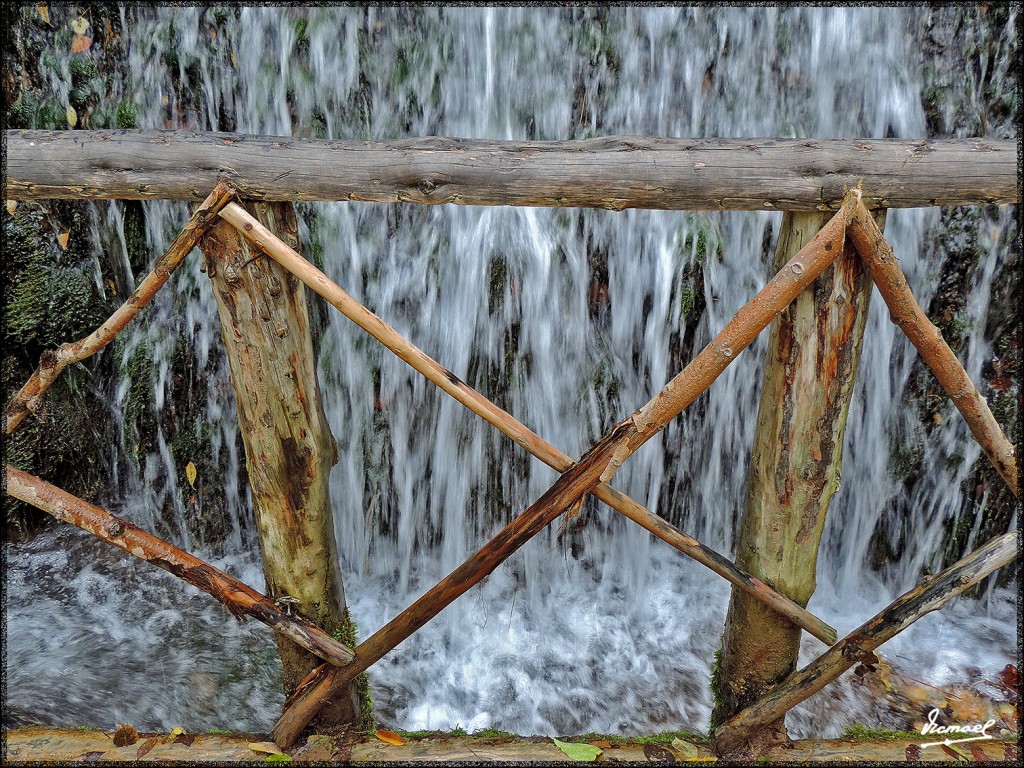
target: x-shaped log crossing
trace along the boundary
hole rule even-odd
[[[210,195],[129,300],[90,337],[43,354],[39,368],[7,407],[5,432],[13,432],[68,363],[83,360],[110,342],[154,295],[219,215],[253,243],[433,383],[560,473],[551,488],[469,559],[350,653],[348,647],[324,644],[317,628],[289,624],[270,612],[267,599],[249,589],[245,598],[257,609],[245,611],[283,632],[299,632],[306,646],[332,663],[318,668],[290,698],[272,734],[279,745],[291,745],[314,715],[341,689],[490,573],[560,514],[579,504],[588,492],[767,605],[826,644],[835,644],[836,631],[805,609],[608,485],[623,461],[691,404],[784,308],[842,253],[847,232],[871,273],[896,323],[904,330],[965,418],[973,434],[1016,497],[1018,493],[1014,450],[957,359],[916,302],[890,248],[862,201],[859,190],[849,190],[838,213],[818,232],[678,375],[640,409],[619,423],[576,462],[419,350],[300,256],[233,201],[234,189],[222,182]],[[152,562],[156,561],[117,541],[125,522],[93,506],[86,516],[66,512],[78,499],[8,466],[8,483],[14,478],[18,497]],[[778,717],[793,705],[783,703],[823,687],[798,678],[768,706],[762,701],[727,722],[730,739],[768,712]],[[1002,542],[996,559],[983,547],[960,562],[983,560],[986,566],[971,570],[971,583],[1012,559]],[[62,495],[60,509],[47,505],[33,488],[42,487]],[[873,637],[873,648],[924,614],[921,610],[888,634]],[[133,529],[146,539],[147,552],[170,544]],[[942,602],[963,590],[950,588]],[[207,566],[193,557],[189,567]],[[223,600],[217,590],[198,585]],[[870,621],[860,636],[871,635]],[[192,558],[175,549],[175,557]],[[958,571],[961,586],[967,577]]]

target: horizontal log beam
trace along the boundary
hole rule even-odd
[[[385,141],[334,141],[187,131],[46,131],[8,130],[6,199],[173,199],[199,201],[222,179],[235,183],[241,197],[274,201],[355,201],[442,204],[717,210],[837,210],[846,189],[860,184],[866,206],[888,208],[1019,202],[1016,142],[985,139],[909,140],[715,139],[657,138],[616,136],[578,141],[525,142],[428,137]]]
[[[302,617],[283,610],[272,600],[240,581],[200,559],[142,530],[126,519],[114,515],[34,476],[7,465],[5,474],[7,494],[39,509],[59,520],[82,529],[138,558],[169,572],[209,594],[222,603],[235,618],[241,621],[248,615],[269,626],[282,635],[335,666],[346,666],[354,660],[354,651]]]

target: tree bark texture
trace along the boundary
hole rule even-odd
[[[577,141],[523,142],[427,137],[388,141],[337,141],[181,131],[14,131],[7,131],[8,164],[5,197],[13,200],[42,198],[199,200],[222,178],[235,182],[244,198],[271,200],[348,200],[442,204],[589,207],[619,210],[630,208],[724,210],[836,210],[846,189],[862,184],[866,206],[877,208],[1019,202],[1016,142],[985,139],[905,140],[717,139],[658,138],[615,136]]]
[[[130,521],[112,514],[40,479],[7,465],[5,478],[9,495],[34,506],[59,520],[76,526],[133,555],[173,574],[211,595],[221,602],[236,619],[243,620],[247,614],[273,628],[279,634],[336,666],[345,666],[354,660],[354,651],[298,615],[292,615],[268,598],[237,579],[192,555],[140,529]]]
[[[906,334],[965,419],[973,435],[1015,497],[1019,499],[1018,474],[1014,449],[962,365],[943,338],[940,330],[932,324],[913,295],[891,247],[862,202],[856,210],[849,229],[849,236],[873,277],[894,321]]]
[[[252,249],[233,227],[222,220],[201,242],[218,307],[223,338],[229,362],[258,528],[268,595],[297,601],[296,608],[330,633],[342,631],[347,618],[328,494],[329,472],[337,458],[337,449],[323,410],[317,378],[304,286],[259,250]],[[254,214],[294,248],[299,248],[294,207],[287,203],[255,203]],[[290,641],[279,640],[286,692],[290,693],[319,662]],[[333,722],[356,722],[359,710],[354,688],[336,700],[328,718]]]
[[[737,544],[737,565],[804,607],[814,591],[817,553],[829,503],[839,483],[846,418],[857,371],[872,282],[851,243],[846,242],[842,255],[772,321],[770,332],[745,504]],[[727,616],[720,660],[714,679],[716,703],[712,724],[726,720],[796,668],[801,629],[734,588]],[[785,213],[773,266],[777,271],[827,223],[821,213]],[[783,720],[764,726],[766,742],[787,740]]]
[[[172,273],[196,246],[203,235],[216,221],[221,208],[234,198],[234,189],[224,182],[218,184],[193,214],[166,252],[159,258],[151,271],[127,299],[104,324],[90,335],[76,342],[63,344],[55,350],[47,350],[42,354],[38,368],[6,408],[5,434],[11,434],[30,412],[34,411],[43,395],[67,365],[85,360],[108,345],[116,336],[141,310],[167,281]]]
[[[1017,556],[1020,545],[1020,531],[1015,530],[994,539],[936,575],[927,577],[917,586],[904,594],[803,669],[789,676],[760,699],[721,725],[715,732],[716,752],[728,754],[737,748],[764,724],[776,721],[792,708],[822,689],[858,662],[871,663],[876,660],[872,652],[921,617],[940,608],[951,599],[967,590],[998,569],[1013,561]]]
[[[281,265],[415,370],[467,408],[483,418],[532,454],[560,473],[567,471],[574,462],[570,457],[482,395],[398,333],[273,234],[236,203],[224,208],[220,216],[233,224],[251,243],[259,242],[264,250]],[[834,629],[796,604],[736,567],[731,561],[683,533],[630,498],[604,483],[599,483],[592,491],[593,495],[680,551],[696,560],[771,607],[828,645],[836,641]]]

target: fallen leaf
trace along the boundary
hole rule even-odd
[[[950,701],[950,708],[952,712],[952,716],[955,720],[963,722],[972,722],[978,720],[983,720],[986,713],[986,708],[984,700],[977,694],[971,691],[956,691],[960,698]]]
[[[192,461],[190,461],[186,467],[186,477],[190,485],[194,488],[197,475],[197,471],[196,467]]]
[[[967,759],[967,755],[960,749],[954,745],[940,744],[941,749],[953,758],[954,760]]]
[[[62,249],[62,250],[66,250],[68,246],[70,232],[67,232],[58,234],[57,239],[58,243]]]
[[[176,741],[178,737],[186,733],[186,731],[181,727],[175,726],[177,727],[173,727],[165,741],[169,743]]]
[[[77,114],[72,106],[68,105],[66,109],[66,118],[67,122],[70,127],[74,127],[77,123],[78,119]]]
[[[71,21],[71,26],[76,35],[84,35],[89,26],[89,22],[85,18],[80,16]]]
[[[71,46],[71,53],[74,54],[86,51],[91,45],[93,41],[92,38],[84,35],[76,35],[73,39]]]
[[[670,746],[685,759],[696,759],[700,753],[696,746],[689,742],[682,740],[677,737],[673,739]]]
[[[571,743],[563,742],[557,739],[552,739],[555,745],[572,760],[583,762],[590,762],[595,761],[602,752],[600,748],[589,744]]]
[[[602,749],[611,749],[611,743],[605,740],[592,740],[588,742],[594,746],[598,747]]]
[[[1002,702],[997,705],[997,710],[1002,720],[1008,727],[1012,731],[1017,731],[1018,721],[1018,713],[1016,707],[1008,702]]]
[[[155,747],[158,742],[157,738],[153,737],[153,738],[148,739],[140,745],[137,751],[137,759],[140,759],[150,752]]]
[[[46,24],[50,25],[48,6],[44,5],[37,5],[36,10],[38,14]]]
[[[140,739],[137,731],[132,725],[120,725],[116,730],[112,738],[115,747],[122,747],[134,744]]]
[[[968,747],[975,761],[978,762],[986,763],[991,761],[991,759],[978,744],[970,743]]]
[[[6,200],[6,206],[7,212],[11,215],[13,215],[17,207],[17,201],[11,200]]]
[[[999,679],[1003,685],[1014,693],[1018,692],[1020,681],[1020,673],[1017,667],[1012,664],[1008,664],[999,672]]]
[[[396,746],[401,746],[405,744],[404,739],[398,734],[394,732],[386,730],[379,730],[375,732],[375,736],[386,743]]]
[[[662,763],[675,763],[675,755],[670,751],[664,747],[653,744],[645,744],[643,747],[643,752],[646,758],[650,761]]]
[[[912,762],[920,761],[921,757],[921,747],[916,744],[909,744],[905,751],[905,756],[907,761]]]
[[[273,742],[255,742],[251,743],[247,743],[248,748],[254,752],[273,755],[284,754],[282,750]]]
[[[195,734],[183,733],[178,735],[174,738],[173,743],[180,744],[191,747],[196,738]]]

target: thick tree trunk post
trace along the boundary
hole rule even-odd
[[[817,551],[830,499],[838,486],[846,419],[857,368],[872,283],[852,245],[847,240],[842,256],[772,322],[750,471],[749,486],[737,544],[737,565],[804,607],[814,591]],[[726,623],[721,656],[713,682],[716,698],[712,727],[744,708],[796,668],[801,629],[734,587]],[[828,220],[827,214],[785,213],[773,268],[780,269]],[[765,726],[754,739],[773,744],[787,739],[783,718]]]
[[[201,242],[219,311],[222,334],[230,366],[261,545],[267,594],[279,601],[282,597],[321,628],[346,638],[348,621],[337,559],[328,489],[329,470],[337,460],[337,447],[329,429],[320,398],[304,286],[270,259],[247,243],[232,226],[222,220]],[[290,203],[256,203],[251,209],[258,219],[294,248],[299,249],[295,209]],[[286,694],[291,694],[305,676],[320,663],[318,659],[290,641],[278,637]],[[324,711],[330,722],[355,723],[359,718],[359,701],[352,686]]]

